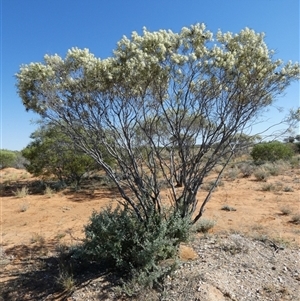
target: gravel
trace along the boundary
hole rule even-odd
[[[238,234],[220,236],[209,236],[199,237],[192,242],[191,246],[198,255],[196,259],[181,262],[178,269],[171,275],[166,278],[159,292],[153,289],[142,290],[137,294],[129,297],[116,291],[113,286],[101,277],[93,280],[76,289],[67,300],[71,301],[105,300],[109,301],[116,300],[135,300],[190,301],[221,301],[225,300],[248,301],[255,301],[259,300],[268,301],[287,300],[300,301],[300,248],[293,246],[286,247],[268,239],[255,240]]]

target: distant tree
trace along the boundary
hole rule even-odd
[[[26,162],[26,160],[22,155],[20,151],[13,151],[5,149],[0,149],[0,169],[7,168],[5,167],[10,167],[19,169],[23,169]]]
[[[80,149],[76,146],[72,140],[62,132],[58,126],[50,125],[43,125],[31,135],[32,142],[27,147],[22,150],[22,155],[30,162],[25,165],[27,170],[35,176],[54,176],[63,182],[69,182],[67,181],[75,182],[77,186],[79,185],[83,175],[87,172],[98,168],[99,166],[94,159],[87,155]]]
[[[15,162],[17,158],[17,154],[16,152],[4,149],[1,149],[0,152],[0,168],[2,169],[8,167],[14,167]]]
[[[191,221],[196,222],[201,216],[215,186],[211,189],[198,208],[197,193],[209,172],[221,161],[225,168],[234,152],[238,142],[235,137],[244,133],[268,106],[270,106],[292,81],[299,78],[299,64],[287,63],[275,59],[265,43],[263,34],[258,34],[247,28],[236,34],[218,32],[213,40],[213,34],[205,29],[204,24],[197,24],[188,28],[184,27],[179,33],[162,30],[153,33],[145,29],[142,36],[133,31],[131,38],[124,37],[119,41],[112,57],[102,60],[97,58],[86,49],[71,48],[64,59],[57,55],[52,56],[46,55],[43,63],[33,63],[22,66],[16,77],[18,92],[27,110],[32,110],[61,127],[72,142],[100,165],[115,183],[123,199],[134,211],[139,220],[146,223],[151,212],[162,213],[162,191],[163,183],[168,185],[173,206],[181,217],[193,217]],[[116,168],[112,168],[105,160],[103,149],[116,161]],[[182,185],[182,189],[177,189],[178,180]],[[216,180],[216,185],[223,171]]]
[[[289,144],[282,143],[278,141],[274,141],[272,142],[267,142],[258,144],[254,146],[252,152],[251,150],[251,155],[253,159],[256,163],[260,163],[268,161],[274,162],[281,159],[285,160],[289,159],[293,156],[294,152],[292,148]]]

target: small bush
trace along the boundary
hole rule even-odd
[[[267,181],[267,179],[268,179],[270,175],[268,171],[264,168],[263,167],[259,167],[254,171],[254,175],[258,182],[259,181]]]
[[[59,286],[62,289],[66,292],[71,292],[74,290],[75,286],[75,280],[72,274],[67,273],[69,272],[63,271],[59,271],[59,274],[57,278],[56,277],[56,282]]]
[[[290,164],[292,168],[300,168],[300,156],[299,155],[292,157],[290,160]]]
[[[202,189],[206,191],[210,191],[212,188],[214,192],[215,189],[216,190],[218,186],[221,186],[224,184],[222,183],[221,182],[221,181],[218,182],[216,186],[215,185],[215,180],[211,180],[213,181],[209,181],[208,183],[204,183],[201,187]],[[221,183],[221,185],[219,184]]]
[[[292,187],[288,186],[285,186],[283,189],[284,192],[293,192],[294,191]]]
[[[46,186],[45,190],[44,191],[44,195],[46,195],[50,198],[53,196],[54,192],[51,188],[52,187]]]
[[[277,176],[283,174],[286,170],[290,169],[290,163],[282,160],[280,160],[272,163],[268,162],[263,165],[264,168],[273,176]]]
[[[46,241],[45,240],[44,236],[41,235],[37,233],[33,233],[32,237],[31,238],[31,243],[38,243],[40,245],[44,245]]]
[[[252,165],[248,163],[241,163],[238,167],[241,173],[244,178],[250,177],[253,173],[254,169],[253,165]]]
[[[148,220],[146,223],[140,221],[132,210],[127,207],[122,208],[118,207],[115,209],[107,208],[99,213],[93,212],[89,223],[85,228],[85,241],[82,250],[82,257],[99,262],[104,262],[108,264],[112,267],[126,274],[128,279],[136,278],[141,284],[151,286],[159,280],[165,273],[169,272],[172,267],[161,267],[158,262],[177,256],[177,250],[179,243],[187,240],[189,236],[191,228],[190,219],[182,219],[177,213],[171,212],[167,212],[163,214],[159,214],[155,212],[150,212]]]
[[[281,159],[286,160],[291,159],[294,154],[293,150],[290,146],[289,144],[285,144],[277,141],[273,141],[275,142],[262,143],[255,145],[252,150],[250,154],[255,162],[256,163],[262,163],[268,161],[274,162]]]
[[[225,178],[229,180],[233,181],[238,177],[239,171],[237,168],[233,167],[234,168],[229,168],[231,169],[226,170],[225,174]]]
[[[280,173],[280,169],[276,163],[265,163],[263,166],[266,171],[272,176],[278,176]]]
[[[206,219],[203,218],[203,219],[198,220],[194,225],[193,227],[194,231],[203,233],[207,233],[210,229],[214,227],[216,222],[212,220]]]
[[[29,192],[27,187],[23,186],[25,187],[22,187],[20,190],[19,188],[14,192],[13,192],[15,196],[19,198],[23,198],[27,196]]]
[[[295,224],[298,224],[299,226],[300,222],[300,214],[296,214],[292,216],[291,222]]]
[[[275,185],[271,183],[272,184],[266,184],[261,187],[261,191],[275,191],[276,189]]]
[[[236,211],[236,209],[235,208],[228,205],[223,205],[225,206],[222,206],[221,210],[228,211]]]
[[[280,210],[283,216],[284,215],[290,215],[292,211],[290,207],[286,206],[282,207],[281,206]]]

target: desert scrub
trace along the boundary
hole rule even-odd
[[[239,170],[235,167],[231,167],[233,168],[226,169],[225,175],[224,175],[226,179],[233,181],[237,178],[239,174]]]
[[[221,208],[221,210],[228,211],[236,211],[236,208],[232,207],[228,205],[223,205]]]
[[[65,245],[60,245],[60,243],[57,247],[58,257],[59,268],[58,275],[56,278],[56,283],[60,288],[66,292],[70,293],[74,290],[76,286],[76,282],[74,276],[73,277],[72,264],[65,258],[69,258],[70,253],[71,254],[75,254],[74,250],[76,246],[74,246],[70,248]]]
[[[250,163],[245,163],[243,162],[238,165],[239,170],[242,176],[242,177],[246,178],[251,176],[252,175],[254,170],[254,166]]]
[[[218,186],[222,186],[223,184],[220,180],[216,185],[215,180],[211,180],[213,181],[210,181],[206,183],[205,183],[201,186],[201,190],[202,189],[206,191],[211,191],[209,190],[213,189],[213,191],[217,189]]]
[[[260,164],[268,161],[273,162],[274,162],[281,159],[283,160],[287,160],[291,159],[294,154],[294,152],[290,145],[282,143],[277,141],[273,141],[273,142],[260,143],[254,146],[250,154],[256,164]]]
[[[46,186],[45,190],[44,191],[44,195],[48,196],[50,198],[54,195],[54,191],[52,190],[50,186]]]
[[[196,232],[202,233],[206,233],[215,226],[216,222],[213,220],[203,218],[199,220],[193,225],[193,230]]]
[[[16,197],[21,198],[23,198],[27,196],[29,192],[28,188],[25,186],[20,189],[18,187],[17,190],[14,192],[13,193]]]
[[[282,207],[281,206],[280,210],[283,216],[284,215],[290,215],[292,213],[292,209],[290,207],[286,206]]]
[[[40,234],[36,233],[33,233],[33,234],[30,241],[31,241],[32,245],[34,243],[38,243],[40,245],[44,245],[46,241],[44,236]]]
[[[298,214],[294,214],[291,219],[291,222],[298,225],[300,224],[300,213],[296,213]]]
[[[109,266],[124,273],[129,280],[135,278],[141,284],[150,287],[174,267],[160,267],[159,262],[172,258],[176,259],[179,244],[188,240],[192,226],[189,218],[182,218],[177,212],[167,211],[159,214],[156,212],[148,212],[148,219],[145,223],[138,219],[137,215],[128,207],[118,207],[113,210],[110,206],[98,213],[93,211],[89,224],[85,227],[85,241],[82,247],[81,258],[109,264]]]
[[[254,172],[254,175],[257,181],[262,181],[266,182],[267,180],[270,176],[269,172],[264,168],[264,167],[260,166],[256,168]]]
[[[56,284],[64,291],[69,293],[73,291],[75,288],[75,280],[73,275],[67,271],[63,270],[62,271],[60,268],[58,277],[56,277]]]
[[[217,172],[215,173],[219,174],[223,168],[223,165],[219,164],[220,165],[216,165],[213,170],[215,171],[213,172]]]
[[[284,192],[292,192],[295,190],[293,188],[289,186],[285,186],[283,189]]]
[[[293,169],[299,169],[300,167],[300,155],[296,155],[298,156],[293,156],[290,160],[290,164]]]
[[[260,190],[263,191],[277,191],[275,184],[271,183],[267,183],[269,184],[264,184],[261,188]]]
[[[263,166],[272,176],[277,176],[283,174],[286,170],[290,169],[290,165],[289,162],[283,161],[284,160],[280,160],[272,163],[270,162],[265,163]]]

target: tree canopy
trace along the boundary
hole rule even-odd
[[[96,170],[98,166],[94,159],[84,153],[81,149],[76,146],[72,140],[61,131],[59,127],[49,124],[44,124],[30,136],[34,140],[22,150],[22,154],[29,162],[25,164],[26,170],[36,176],[53,176],[62,182],[70,182],[74,183],[78,186],[84,174],[92,170]]]
[[[104,59],[97,58],[87,49],[72,48],[67,53],[66,58],[62,58],[58,55],[45,55],[44,62],[32,63],[22,66],[16,76],[18,92],[27,110],[32,110],[63,128],[65,133],[87,154],[96,160],[116,184],[124,201],[130,205],[141,220],[147,220],[149,211],[154,210],[160,212],[162,201],[162,188],[165,184],[169,189],[173,205],[184,217],[194,213],[198,202],[196,194],[206,176],[220,160],[225,166],[235,150],[236,135],[242,135],[266,107],[272,104],[291,82],[299,78],[299,64],[274,59],[274,52],[268,48],[264,40],[264,34],[245,28],[236,34],[218,31],[215,36],[202,23],[185,27],[178,33],[167,30],[151,32],[144,28],[141,36],[134,31],[129,39],[124,36],[118,43],[111,57]],[[117,168],[113,168],[105,162],[100,144],[117,163]],[[210,196],[210,190],[194,220],[195,221],[202,215],[203,209]]]

